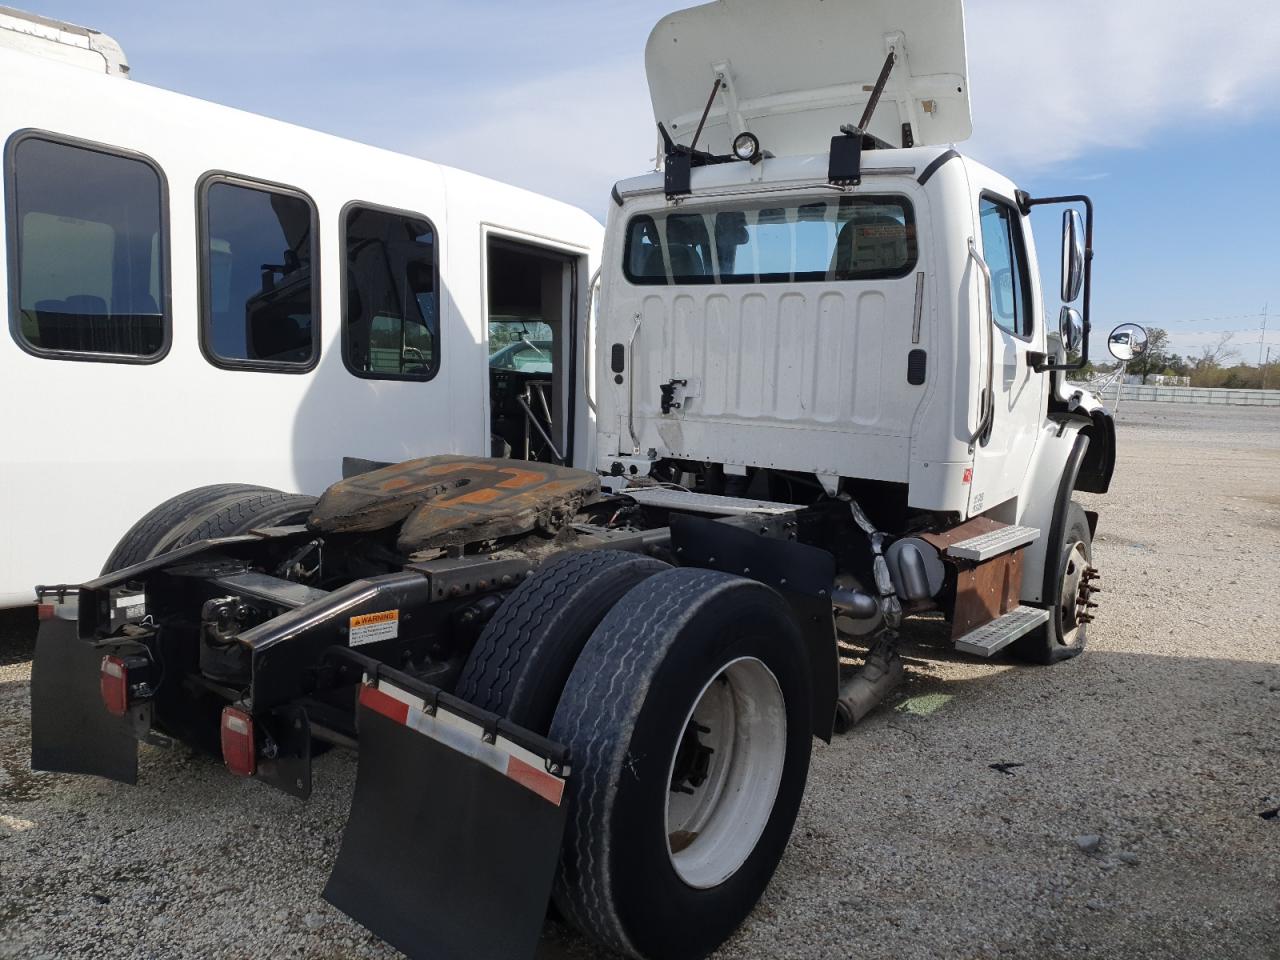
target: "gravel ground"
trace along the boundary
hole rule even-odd
[[[1280,523],[1280,411],[1251,408],[1195,408],[1131,403],[1121,409],[1121,464],[1110,496],[1082,498],[1102,515],[1095,551],[1106,592],[1084,657],[1048,669],[954,659],[935,650],[912,650],[910,681],[899,696],[854,734],[816,748],[809,789],[789,852],[758,909],[716,958],[1193,958],[1280,959],[1280,605],[1276,600]],[[255,783],[232,780],[214,761],[143,747],[139,788],[31,772],[27,764],[30,620],[0,621],[0,957],[393,957],[398,955],[318,898],[338,845],[355,771],[355,758],[334,752],[318,760],[315,797],[306,806]],[[550,925],[541,956],[585,958],[595,954],[569,933]]]

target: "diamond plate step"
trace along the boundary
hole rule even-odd
[[[1031,543],[1039,538],[1040,532],[1037,528],[1018,526],[1006,526],[948,546],[947,554],[955,558],[981,562]]]
[[[955,650],[981,657],[991,657],[1005,647],[1048,621],[1050,614],[1049,610],[1021,605],[999,618],[969,632],[955,641]]]
[[[797,505],[697,493],[660,487],[635,487],[622,489],[621,493],[632,498],[642,505],[671,510],[679,510],[725,516],[741,515],[754,513],[767,514],[791,513],[801,509]]]

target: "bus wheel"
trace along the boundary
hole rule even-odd
[[[206,539],[242,535],[254,529],[276,526],[304,523],[318,499],[314,495],[290,494],[268,489],[246,492],[210,503],[203,509],[194,513],[187,521],[173,529],[161,552],[165,552]]]
[[[570,554],[546,565],[511,592],[480,635],[463,668],[455,692],[461,698],[545,736],[568,677],[591,634],[619,598],[644,579],[671,568],[668,564],[641,554],[613,550],[593,550]]]
[[[554,898],[563,915],[588,936],[611,949],[645,960],[690,960],[708,955],[741,924],[768,885],[789,839],[803,793],[811,749],[811,697],[806,654],[790,609],[775,591],[757,582],[714,571],[680,567],[648,578],[628,592],[602,620],[577,662],[557,709],[549,736],[570,747],[572,771],[567,783],[569,817]]]
[[[151,558],[165,551],[173,529],[214,503],[246,494],[273,492],[269,488],[245,484],[228,483],[203,486],[177,495],[161,503],[146,514],[126,532],[108,558],[102,570],[104,575]]]

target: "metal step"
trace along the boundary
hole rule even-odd
[[[621,493],[632,498],[642,505],[663,509],[727,516],[750,514],[779,514],[795,512],[801,508],[797,505],[705,494],[654,486],[650,487],[631,487],[623,489]]]
[[[981,562],[1031,543],[1039,538],[1041,532],[1035,528],[1020,526],[1006,526],[954,544],[947,548],[947,554],[955,558]]]
[[[955,641],[955,650],[981,657],[991,657],[1002,649],[1048,621],[1050,614],[1049,610],[1021,605],[997,619],[971,631]]]

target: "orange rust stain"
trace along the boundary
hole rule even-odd
[[[449,506],[459,504],[481,504],[490,503],[503,498],[503,492],[493,488],[482,488],[454,498],[438,501],[440,505]]]
[[[546,477],[543,473],[534,471],[511,469],[502,472],[509,474],[509,478],[500,482],[497,486],[504,489],[522,489],[545,481]]]

